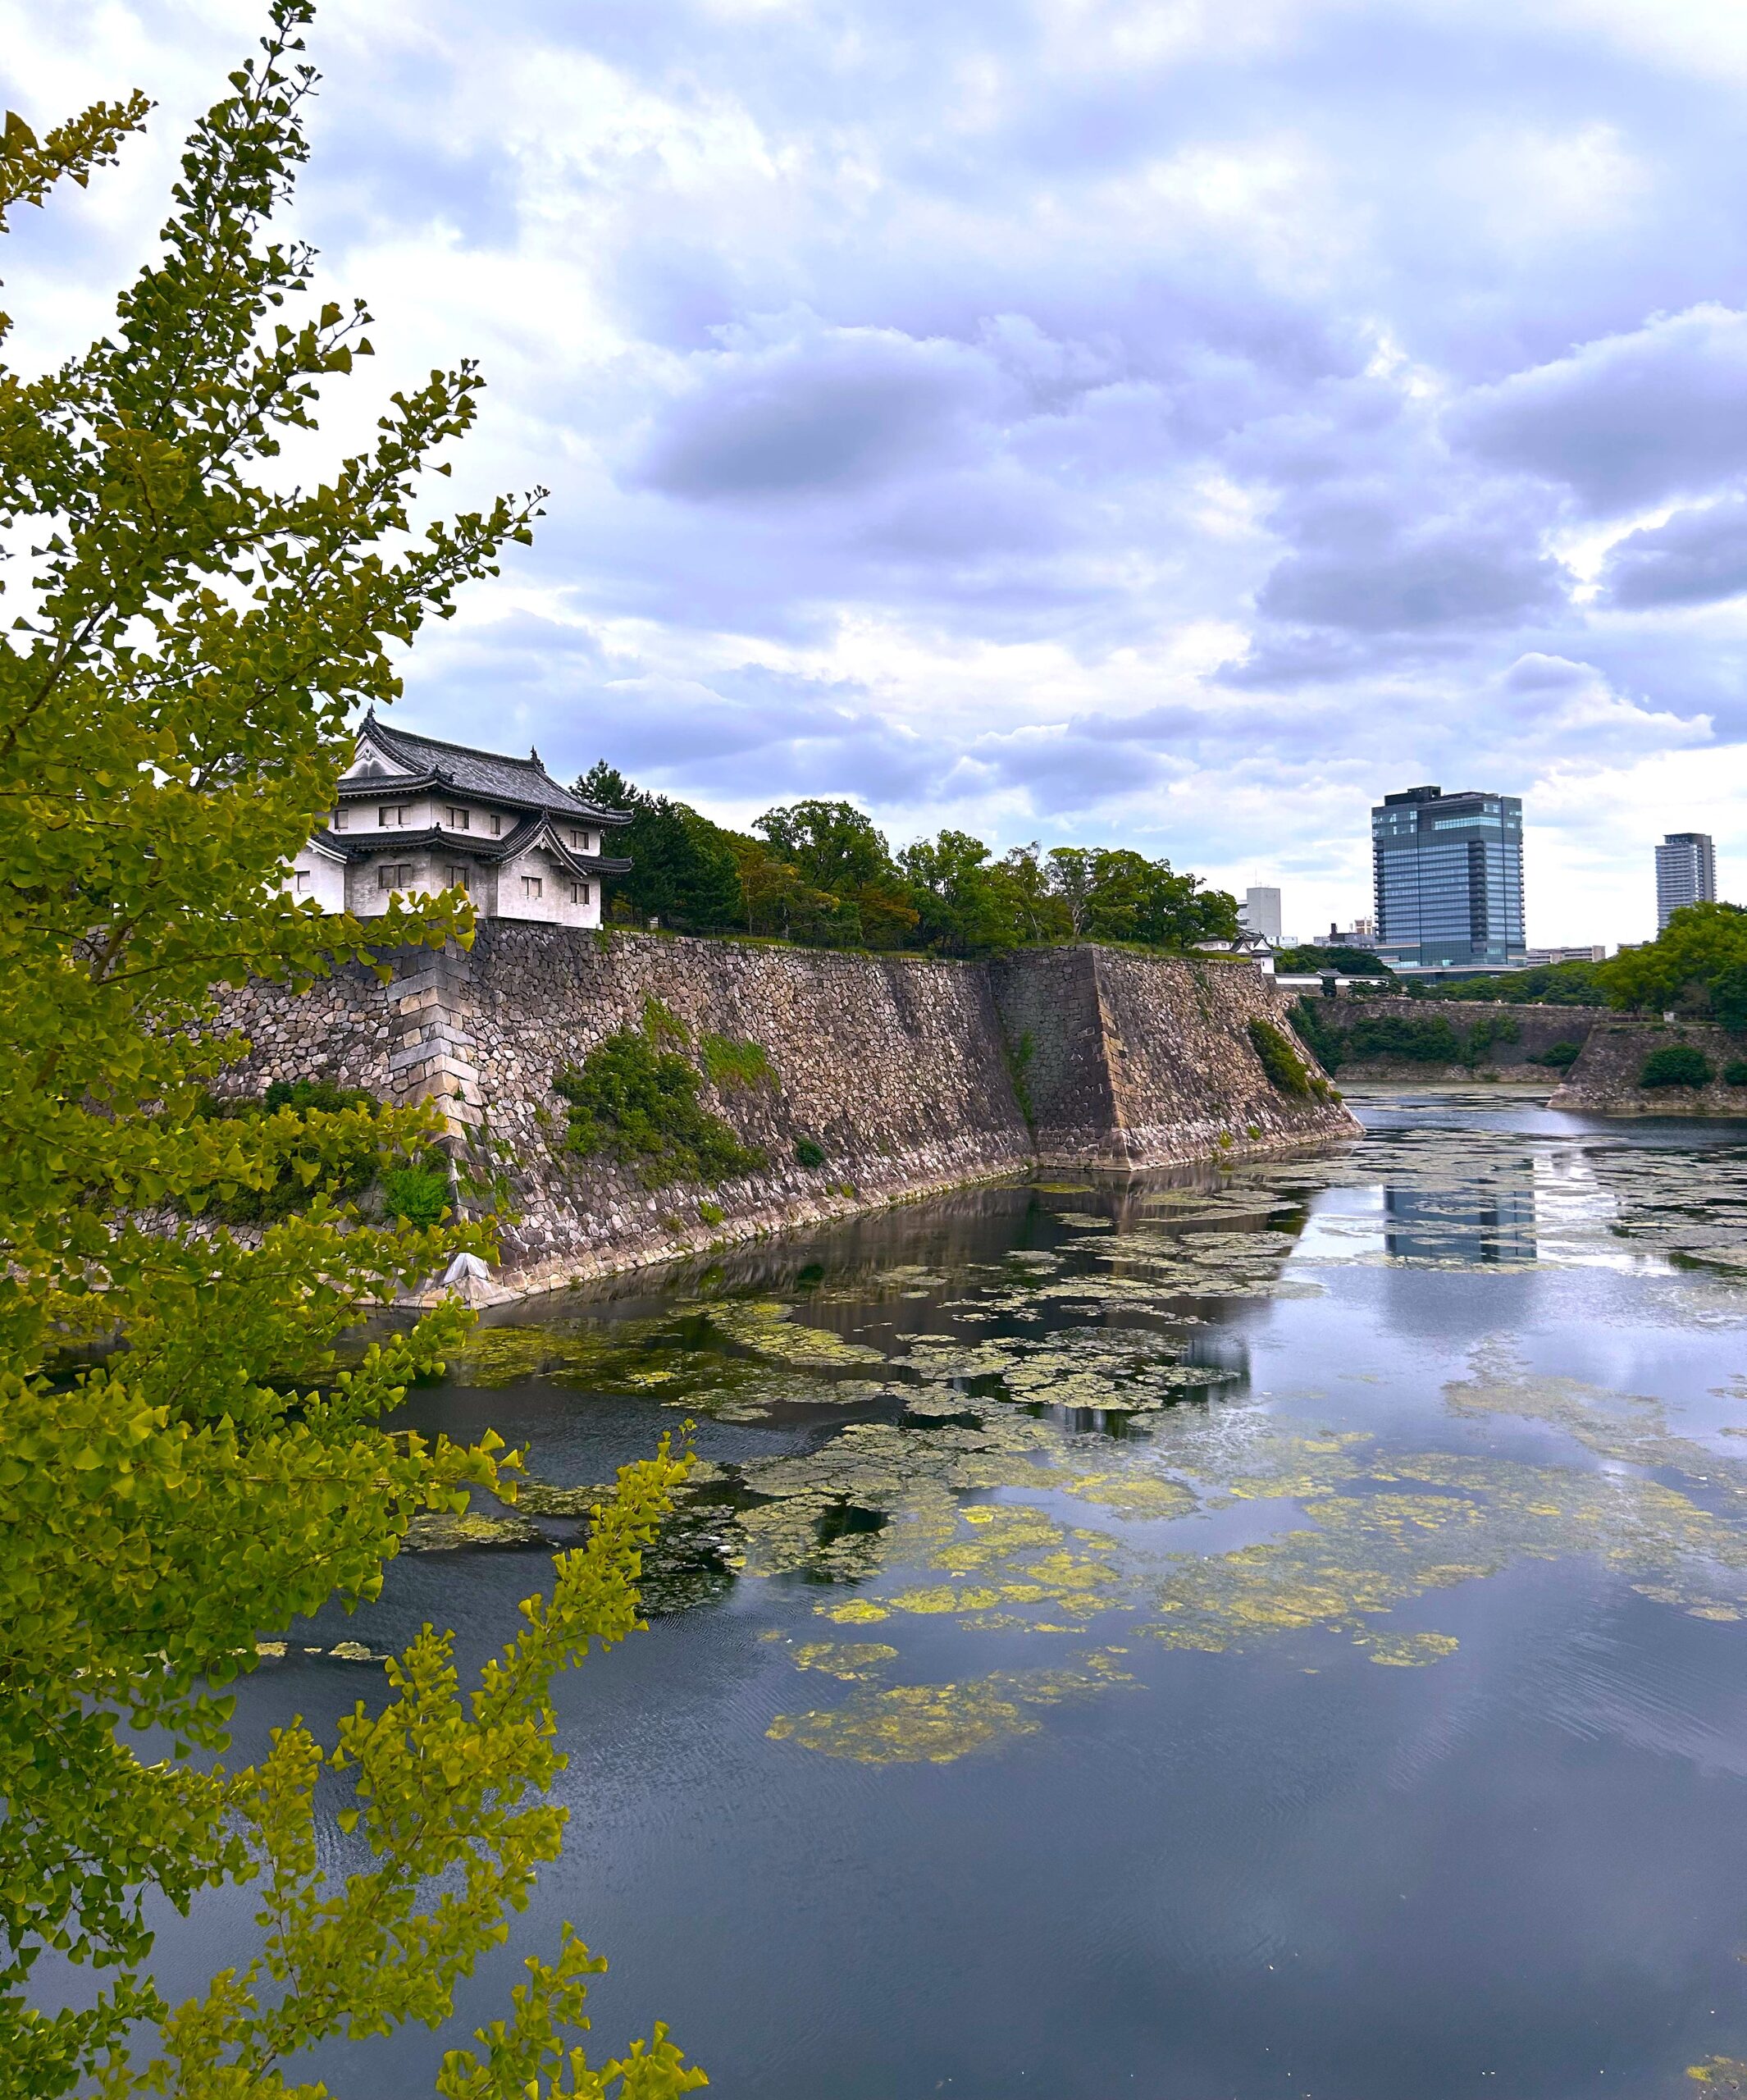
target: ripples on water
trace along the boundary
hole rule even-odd
[[[408,1418],[463,1434],[490,1423],[527,1448],[540,1483],[495,1550],[407,1554],[372,1611],[315,1621],[243,1688],[239,1751],[294,1710],[318,1720],[374,1691],[370,1667],[327,1651],[393,1647],[427,1617],[458,1627],[464,1654],[496,1645],[595,1483],[685,1418],[697,1422],[698,1477],[653,1574],[651,1629],[563,1688],[572,1838],[516,1937],[545,1949],[567,1915],[614,1962],[594,2001],[604,2041],[664,2017],[723,2092],[770,2099],[1143,2093],[1164,2100],[1694,2093],[1685,2066],[1747,2052],[1747,1145],[1741,1126],[1590,1124],[1481,1092],[1358,1101],[1367,1138],[1336,1156],[1119,1185],[1074,1176],[974,1193],[663,1276],[543,1301],[494,1322]],[[317,2066],[339,2092],[422,2093],[447,2036],[330,2053]],[[164,1979],[175,1988],[235,1955],[247,1892],[166,1933]],[[472,1986],[457,2030],[497,2009],[514,1951]]]

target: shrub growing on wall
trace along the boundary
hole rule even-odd
[[[331,1200],[344,1201],[359,1196],[376,1180],[382,1158],[377,1133],[354,1117],[337,1148],[328,1119],[353,1110],[374,1120],[379,1113],[378,1102],[365,1090],[343,1089],[325,1080],[273,1081],[263,1097],[203,1095],[197,1111],[198,1120],[257,1125],[274,1116],[287,1139],[271,1181],[262,1188],[238,1181],[215,1182],[180,1205],[226,1224],[257,1224],[283,1220],[308,1208],[319,1191]],[[310,1171],[322,1159],[325,1146],[328,1162],[319,1180]]]
[[[699,1053],[711,1084],[720,1092],[777,1084],[777,1073],[763,1045],[753,1039],[738,1039],[707,1033],[700,1038]]]
[[[1559,1071],[1567,1070],[1575,1063],[1581,1054],[1581,1046],[1575,1042],[1562,1040],[1553,1044],[1536,1058],[1530,1060],[1544,1066]]]
[[[1445,1017],[1392,1013],[1362,1016],[1346,1033],[1345,1049],[1352,1058],[1392,1057],[1411,1061],[1430,1063],[1458,1063],[1466,1061],[1466,1046]]]
[[[1271,1084],[1279,1091],[1293,1098],[1308,1099],[1319,1090],[1319,1083],[1311,1075],[1286,1034],[1271,1022],[1258,1018],[1248,1024],[1250,1042]]]
[[[1722,1076],[1724,1083],[1732,1087],[1747,1086],[1747,1060],[1736,1060],[1731,1061],[1724,1067]]]
[[[685,1057],[655,1049],[643,1034],[622,1030],[591,1049],[580,1067],[567,1066],[554,1080],[554,1089],[569,1105],[564,1149],[583,1157],[606,1153],[633,1169],[645,1187],[654,1189],[682,1180],[713,1185],[755,1171],[768,1164],[763,1150],[743,1144],[728,1123],[704,1107],[697,1098],[702,1075]]]
[[[1346,1039],[1343,1032],[1330,1022],[1325,1010],[1332,1002],[1302,996],[1292,1005],[1291,1017],[1300,1039],[1310,1048],[1325,1072],[1331,1075],[1338,1071],[1346,1052]]]
[[[1703,1053],[1693,1045],[1672,1043],[1656,1049],[1646,1058],[1637,1083],[1642,1089],[1695,1088],[1708,1084],[1713,1076],[1713,1067]]]

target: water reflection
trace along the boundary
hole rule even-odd
[[[723,2089],[768,2100],[926,2093],[1105,2100],[1113,2093],[1553,2100],[1601,2089],[1673,2100],[1689,2064],[1747,2050],[1741,1683],[1747,1681],[1747,1388],[1736,1381],[1747,1301],[1730,1262],[1747,1241],[1747,1153],[1738,1133],[1612,1130],[1515,1106],[1428,1099],[1373,1107],[1364,1144],[1326,1157],[1118,1181],[1086,1175],[1008,1185],[558,1298],[494,1320],[445,1384],[413,1396],[409,1420],[510,1433],[556,1496],[599,1480],[687,1416],[704,1460],[655,1588],[670,1614],[566,1695],[573,1843],[505,1960],[547,1946],[559,1912],[612,1953],[602,2028],[664,2016]],[[541,1547],[408,1556],[378,1608],[337,1628],[385,1649],[426,1617],[459,1623],[464,1654],[492,1642],[543,1568]],[[349,1704],[360,1680],[292,1655],[243,1687],[244,1728]],[[321,2066],[339,2089],[427,2092],[436,2048],[400,2043],[388,2068],[337,2048]],[[233,1959],[230,1939],[198,1915],[166,1955]],[[504,1971],[481,1975],[462,2021],[501,2009]],[[542,1513],[537,1528],[561,1541],[580,1520]]]
[[[1489,1189],[1482,1196],[1467,1200],[1406,1188],[1386,1187],[1383,1193],[1384,1251],[1395,1260],[1430,1262],[1454,1261],[1486,1265],[1533,1263],[1536,1258],[1536,1209],[1533,1185],[1526,1181],[1512,1189]]]

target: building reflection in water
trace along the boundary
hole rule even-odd
[[[1508,1265],[1533,1263],[1537,1257],[1535,1201],[1532,1185],[1526,1183],[1472,1195],[1386,1187],[1384,1191],[1384,1248],[1390,1257],[1410,1260]]]

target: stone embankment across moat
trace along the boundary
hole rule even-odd
[[[401,955],[390,985],[351,966],[301,997],[261,984],[221,995],[222,1020],[251,1039],[251,1055],[226,1076],[230,1089],[254,1093],[276,1078],[323,1077],[395,1102],[430,1098],[442,1107],[458,1147],[497,1167],[515,1216],[502,1230],[502,1285],[529,1292],[1043,1166],[1133,1170],[1278,1152],[1357,1135],[1357,1125],[1335,1098],[1297,1095],[1271,1083],[1252,1044],[1249,1024],[1260,1020],[1291,1034],[1284,1001],[1252,964],[1169,957],[1092,946],[1028,951],[975,963],[814,951],[768,943],[563,929],[495,921],[480,926],[472,951]],[[760,1048],[768,1074],[703,1087],[700,1098],[767,1157],[764,1167],[721,1185],[649,1188],[612,1158],[565,1151],[566,1107],[553,1082],[609,1034],[645,1029],[654,1012],[699,1047],[708,1036]]]
[[[1573,1112],[1618,1117],[1676,1116],[1738,1120],[1747,1116],[1747,1085],[1730,1084],[1723,1075],[1747,1061],[1747,1043],[1707,1020],[1622,1014],[1597,1007],[1345,996],[1316,1007],[1328,1030],[1348,1043],[1365,1043],[1363,1024],[1444,1022],[1460,1042],[1478,1041],[1477,1052],[1466,1063],[1439,1063],[1397,1056],[1354,1055],[1350,1048],[1339,1065],[1339,1081],[1430,1085],[1485,1079],[1519,1082],[1539,1080],[1550,1089],[1549,1107]],[[1706,1084],[1644,1087],[1640,1082],[1646,1061],[1655,1051],[1678,1044],[1699,1050],[1713,1073]],[[1561,1049],[1576,1052],[1569,1063],[1548,1055]]]

